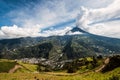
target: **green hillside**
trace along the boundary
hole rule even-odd
[[[10,69],[14,67],[17,63],[15,61],[3,59],[0,59],[0,73],[3,72],[9,72]]]
[[[25,58],[33,58],[31,57],[39,58],[43,58],[55,60],[57,59],[59,60],[70,59],[74,59],[89,56],[95,56],[100,54],[100,55],[119,54],[120,52],[120,40],[118,39],[103,37],[89,34],[85,34],[83,35],[75,35],[67,36],[69,35],[63,36],[57,36],[45,37],[27,38],[10,39],[6,40],[0,40],[0,58],[14,59]]]
[[[0,60],[0,73],[9,73],[9,71],[15,67],[17,65],[22,66],[18,68],[12,73],[24,73],[22,72],[26,73],[31,72],[29,73],[33,72],[37,72],[37,65],[31,64],[26,64],[21,62],[17,62],[13,60],[1,59]]]
[[[75,60],[71,63],[67,64],[67,69],[65,68],[64,70],[52,71],[45,72],[43,71],[38,72],[38,67],[39,67],[38,65],[25,63],[18,61],[17,62],[13,60],[1,59],[0,60],[0,80],[120,80],[120,63],[119,65],[120,56],[112,56],[114,57],[104,58],[103,59],[99,57],[98,59],[93,58],[95,57],[90,57],[80,58],[79,60]],[[107,71],[103,73],[104,72],[96,72],[96,70],[100,69],[101,66],[103,66],[103,62],[105,62],[106,66],[103,70]],[[17,68],[12,73],[8,73],[12,68],[13,70],[16,65],[17,65],[21,66]],[[69,68],[70,69],[71,69],[75,70],[76,68],[76,71],[72,73],[68,73]],[[106,62],[107,59],[109,59],[110,60]],[[113,65],[117,65],[118,66],[113,66]],[[111,68],[110,70],[108,69]]]

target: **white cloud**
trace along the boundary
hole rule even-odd
[[[69,0],[53,0],[55,1],[48,0],[50,1],[46,1],[42,4],[34,4],[34,8],[24,7],[18,10],[14,10],[9,13],[8,12],[8,16],[11,16],[12,18],[13,23],[18,24],[20,24],[20,26],[29,27],[33,26],[37,24],[42,25],[42,28],[45,28],[49,26],[54,25],[61,22],[64,22],[70,19],[76,18],[76,17],[79,12],[79,10],[81,6],[85,6],[95,8],[102,7],[110,3],[111,1],[112,0],[107,1],[109,0],[99,0],[101,1],[97,0],[98,1],[94,0],[75,0],[77,1]],[[93,7],[93,3],[94,1],[94,5]]]
[[[100,35],[110,37],[116,38],[120,38],[120,21],[110,21],[112,22],[108,22],[100,24],[93,25],[90,29],[89,27],[89,32],[91,33]]]
[[[43,31],[43,33],[41,33],[41,30],[45,28],[50,27],[50,26],[58,24],[62,22],[65,22],[71,19],[75,19],[77,15],[79,12],[80,7],[83,6],[94,8],[94,10],[92,9],[87,9],[85,8],[80,12],[82,17],[80,18],[79,16],[79,25],[84,23],[85,26],[83,28],[87,29],[92,33],[93,30],[88,29],[88,25],[86,24],[93,22],[97,20],[97,21],[102,20],[103,14],[100,9],[99,10],[95,8],[101,8],[104,10],[103,6],[104,7],[105,7],[113,1],[113,0],[78,0],[75,1],[71,0],[53,0],[55,1],[48,0],[47,2],[46,0],[44,4],[39,3],[41,4],[31,4],[35,6],[31,8],[28,7],[32,5],[27,4],[29,5],[26,7],[21,8],[17,10],[11,10],[7,15],[15,25],[11,26],[2,26],[0,30],[0,39],[5,38],[14,38],[30,36],[32,37],[39,36],[45,36],[60,35],[64,35],[66,31],[70,30],[72,28],[64,26],[66,27],[63,29],[56,30],[51,30]],[[95,17],[99,15],[98,14],[100,11],[99,17]],[[110,9],[107,11],[109,12],[112,10]],[[78,34],[76,33],[70,33],[73,34]],[[111,11],[115,11],[116,7],[114,10]],[[106,17],[107,13],[106,15],[103,17]],[[94,5],[93,3],[94,1]],[[105,12],[107,12],[106,10]],[[71,25],[73,25],[72,23]]]
[[[66,32],[67,32],[73,28],[69,27],[65,27],[64,29],[54,30],[47,30],[41,33],[39,29],[40,27],[40,25],[37,25],[31,28],[22,27],[24,28],[20,27],[19,27],[15,25],[11,26],[3,26],[0,30],[0,39],[3,39],[8,38],[6,39],[13,38],[28,37],[36,37],[40,36],[44,37],[53,36],[59,36],[57,35],[62,36],[66,34]],[[34,28],[35,27],[37,28]]]
[[[20,27],[19,27],[15,25],[11,26],[5,26],[1,27],[0,32],[0,34],[1,38],[0,36],[1,40],[3,38],[13,38],[26,37],[31,36],[32,37],[41,36],[40,32],[39,34],[40,29],[39,31],[40,25],[37,25],[31,28],[22,27],[24,28]],[[35,27],[37,28],[34,28]]]
[[[34,4],[34,8],[30,9],[32,8],[29,9],[29,7],[25,7],[17,10],[13,10],[9,13],[6,15],[11,18],[12,22],[16,25],[10,26],[2,26],[0,30],[0,39],[5,38],[14,38],[23,37],[32,36],[30,37],[39,36],[45,36],[60,35],[64,35],[66,31],[70,29],[70,28],[67,27],[63,29],[55,30],[49,30],[45,31],[42,33],[41,34],[41,30],[50,26],[55,25],[62,22],[66,22],[67,20],[75,18],[79,10],[77,9],[73,11],[70,11],[68,10],[69,8],[67,5],[68,2],[65,2],[64,0],[62,1],[48,1],[43,5],[42,5],[38,3],[39,4]]]
[[[83,7],[81,8],[81,12],[78,17],[77,24],[80,28],[88,32],[95,34],[109,37],[120,38],[120,32],[119,34],[120,30],[120,20],[112,21],[112,19],[119,18],[120,16],[120,7],[119,9],[120,0],[114,0],[114,2],[109,5],[108,6],[104,8],[94,9],[90,9]]]
[[[65,27],[64,29],[56,30],[50,30],[44,31],[42,35],[47,36],[54,36],[52,35],[56,36],[57,35],[62,36],[66,34],[66,32],[70,31],[72,28],[70,27]]]
[[[63,0],[64,1],[59,1],[60,0],[56,1],[45,1],[47,2],[43,5],[39,4],[35,4],[34,8],[33,9],[29,9],[28,7],[23,8],[19,10],[15,10],[10,12],[9,14],[8,12],[8,16],[12,17],[12,22],[16,24],[18,24],[23,27],[29,27],[33,26],[37,24],[42,25],[42,28],[44,28],[57,24],[61,22],[64,22],[70,19],[76,18],[77,14],[79,10],[77,9],[71,11],[70,12],[68,7],[67,9],[68,4],[65,4],[69,2],[67,2]]]
[[[80,34],[84,34],[78,31],[74,32],[72,32],[71,31],[66,34],[68,35],[73,35]]]

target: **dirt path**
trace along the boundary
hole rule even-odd
[[[103,70],[101,69],[104,69],[106,65],[105,64],[103,65],[98,69],[95,70],[95,72],[99,72]]]
[[[104,62],[104,64],[99,68],[95,70],[95,72],[99,72],[103,70],[106,66],[108,63],[109,65],[110,59],[111,58],[107,58]]]
[[[23,67],[20,65],[16,65],[11,69],[10,69],[8,73],[13,73],[18,69]]]

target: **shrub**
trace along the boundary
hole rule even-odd
[[[113,76],[108,79],[110,80],[120,80],[119,76],[115,75],[113,75]]]

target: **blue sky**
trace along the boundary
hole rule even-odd
[[[21,25],[21,26],[23,25],[14,21],[15,18],[19,18],[19,14],[20,16],[19,12],[20,12],[22,13],[23,11],[23,15],[25,14],[24,18],[25,16],[25,18],[29,17],[31,18],[37,15],[36,14],[37,12],[35,11],[39,8],[42,9],[38,11],[40,12],[41,14],[43,10],[44,13],[44,9],[48,9],[52,10],[57,6],[53,4],[54,2],[53,3],[51,2],[55,0],[46,0],[46,3],[45,0],[0,0],[0,26],[3,26],[8,25],[6,26],[15,25],[13,24]],[[68,22],[66,21],[67,24],[69,21],[68,19]],[[34,11],[36,12],[34,15]],[[55,25],[59,25],[59,23],[57,24]],[[51,25],[55,26],[54,24]],[[59,22],[61,23],[63,22]],[[49,26],[51,26],[50,24]],[[52,4],[54,5],[51,5]]]
[[[0,26],[2,26],[7,25],[7,26],[16,24],[19,25],[21,24],[14,21],[14,20],[16,17],[17,19],[20,14],[18,13],[23,11],[24,13],[22,14],[28,15],[26,16],[27,19],[27,16],[29,17],[33,16],[33,17],[37,15],[33,13],[35,12],[34,11],[36,12],[37,9],[41,9],[39,11],[40,13],[44,12],[44,8],[46,11],[47,9],[52,11],[50,12],[54,12],[53,10],[57,11],[56,10],[56,9],[61,10],[64,10],[61,8],[65,8],[66,9],[66,13],[72,12],[72,11],[74,12],[75,10],[76,14],[77,14],[81,6],[85,6],[95,8],[103,7],[99,5],[96,5],[99,3],[95,3],[96,6],[91,5],[93,4],[90,5],[89,3],[92,3],[90,2],[95,0],[75,0],[77,1],[71,0],[66,0],[68,1],[64,0],[0,0]],[[63,14],[63,17],[67,15],[68,14]],[[105,5],[102,4],[102,1],[101,3],[104,7]],[[60,10],[61,15],[62,13]],[[11,13],[13,12],[14,14]],[[65,22],[67,22],[66,20]],[[62,23],[61,21],[60,23]],[[52,25],[54,25],[53,23]]]
[[[19,9],[22,9],[22,8],[27,7],[27,8],[31,8],[34,5],[30,4],[31,2],[36,3],[37,2],[37,0],[0,0],[0,26],[8,25],[9,26],[9,25],[13,25],[15,23],[11,21],[12,17],[15,17],[13,16],[11,17],[11,16],[9,16],[9,14],[11,11],[14,11],[14,10],[19,10]],[[40,0],[39,0],[40,3]],[[30,5],[29,5],[30,4]]]
[[[65,31],[69,31],[71,28],[76,26],[76,24],[80,24],[77,26],[79,27],[86,31],[90,32],[94,34],[109,36],[106,32],[103,31],[104,34],[96,33],[99,32],[96,26],[96,23],[98,27],[98,25],[102,25],[99,23],[102,23],[107,26],[108,26],[107,24],[111,21],[115,21],[112,23],[116,24],[115,20],[116,22],[117,20],[117,27],[119,27],[119,19],[118,14],[119,9],[114,9],[117,10],[113,12],[112,11],[113,15],[118,15],[116,16],[110,16],[106,17],[104,15],[106,14],[111,15],[111,13],[103,13],[101,9],[108,9],[109,5],[111,5],[116,1],[118,1],[117,3],[119,3],[119,1],[117,0],[0,0],[0,39],[7,38],[14,38],[32,36],[30,37],[41,36],[62,35],[64,35]],[[100,17],[104,17],[106,18],[99,18],[95,17],[100,15],[96,15],[96,12],[101,12]],[[93,28],[89,28],[89,29],[87,28],[91,26],[86,25],[88,24],[92,24]],[[84,17],[82,16],[87,16],[86,18],[82,19]],[[89,14],[95,14],[96,16],[91,15]],[[116,37],[119,38],[119,35]],[[86,22],[86,20],[90,20]]]

